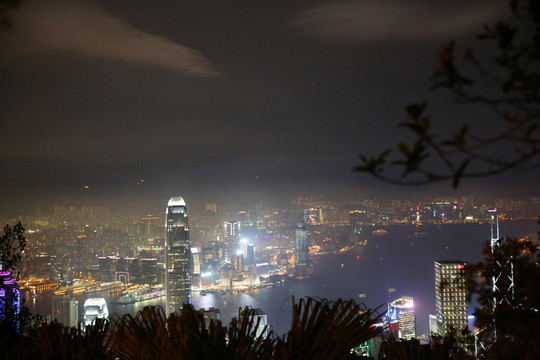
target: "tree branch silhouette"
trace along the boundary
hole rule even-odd
[[[432,117],[427,115],[428,101],[406,106],[407,121],[397,124],[413,133],[415,140],[410,144],[399,142],[394,150],[388,149],[375,156],[360,155],[361,164],[353,170],[367,173],[385,182],[401,185],[419,185],[445,181],[451,181],[453,188],[458,188],[461,179],[487,177],[511,171],[518,172],[530,170],[539,166],[540,142],[540,76],[538,72],[540,63],[540,5],[530,0],[512,0],[509,8],[521,23],[520,28],[503,22],[490,26],[486,24],[479,40],[495,44],[497,51],[486,59],[479,59],[471,48],[465,51],[463,61],[472,68],[474,76],[464,74],[458,65],[454,40],[442,45],[437,54],[438,67],[431,77],[432,89],[447,89],[458,103],[483,105],[493,112],[493,120],[503,125],[497,133],[489,135],[473,132],[466,123],[449,136],[432,131]],[[389,173],[387,169],[400,169],[400,175]],[[504,155],[496,155],[501,146],[505,147]]]

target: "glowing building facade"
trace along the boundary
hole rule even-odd
[[[191,304],[191,268],[190,259],[191,257],[189,237],[188,215],[187,211],[186,204],[182,197],[172,197],[167,204],[166,215],[165,253],[166,257],[165,285],[167,294],[166,297],[166,312],[167,316],[172,313],[181,309],[184,304]]]
[[[309,252],[308,233],[307,228],[305,223],[298,223],[296,230],[296,266],[304,266],[308,264],[309,256]]]
[[[224,234],[225,242],[226,242],[231,245],[234,246],[238,245],[241,235],[241,225],[240,221],[227,221],[225,222],[224,223]]]
[[[108,307],[105,298],[89,298],[85,300],[84,307],[84,325],[89,326],[95,324],[96,319],[108,319],[109,315]]]
[[[413,297],[402,297],[390,303],[388,313],[390,322],[397,323],[397,333],[398,338],[402,339],[409,340],[416,337],[416,330],[414,307]]]
[[[451,328],[460,331],[468,327],[465,276],[465,267],[466,263],[459,261],[435,261],[435,286],[436,304],[437,330],[438,334],[444,336]]]
[[[4,321],[10,319],[14,321],[14,325],[19,325],[18,317],[20,310],[21,304],[20,297],[20,293],[17,288],[15,279],[11,275],[10,271],[0,271],[0,321]]]
[[[224,221],[224,240],[225,244],[224,249],[223,260],[226,262],[232,262],[232,258],[236,251],[240,245],[241,231],[241,221]]]

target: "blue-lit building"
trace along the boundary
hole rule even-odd
[[[188,215],[185,200],[181,197],[172,197],[167,204],[166,213],[166,227],[165,246],[166,268],[165,274],[166,300],[166,314],[168,315],[181,309],[184,304],[191,304],[191,255],[189,237]]]
[[[16,282],[9,271],[0,271],[0,321],[4,321],[8,319],[13,319],[14,325],[18,325],[18,316],[20,312],[20,308],[21,304],[20,299],[20,293],[16,286]]]

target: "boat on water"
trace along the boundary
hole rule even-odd
[[[159,285],[158,286],[144,285],[138,285],[129,288],[120,295],[115,301],[116,304],[125,305],[147,300],[155,299],[165,295],[166,291],[163,286]]]
[[[387,231],[383,229],[378,229],[371,232],[375,235],[383,235],[388,234],[388,231]]]

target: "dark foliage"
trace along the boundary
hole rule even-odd
[[[379,359],[400,360],[468,360],[474,359],[471,348],[472,340],[470,334],[458,334],[455,330],[451,330],[444,338],[437,336],[433,336],[430,344],[420,344],[420,341],[416,339],[398,341],[392,338],[383,342],[380,350]]]
[[[202,315],[190,305],[184,305],[181,314],[173,314],[167,318],[161,308],[147,307],[135,316],[127,315],[113,318],[109,321],[100,320],[93,326],[83,328],[69,328],[57,323],[37,324],[25,334],[11,332],[9,336],[0,339],[2,354],[14,359],[220,359],[352,359],[351,349],[376,335],[380,331],[371,325],[378,321],[378,314],[352,301],[331,301],[306,298],[296,303],[293,298],[293,316],[291,330],[280,339],[271,331],[258,335],[259,322],[247,307],[239,312],[239,316],[231,321],[228,327],[223,327],[220,321],[212,321],[207,327]]]
[[[490,359],[540,359],[540,330],[536,324],[540,324],[540,280],[539,251],[538,246],[529,239],[520,239],[504,238],[492,254],[490,242],[486,242],[483,249],[485,260],[478,264],[469,267],[469,289],[471,293],[477,295],[481,307],[475,310],[476,321],[475,325],[482,330],[478,335],[479,340],[489,345],[483,355]],[[496,289],[493,285],[494,276],[498,279]],[[513,273],[513,288],[511,281]]]
[[[12,229],[8,224],[4,228],[4,233],[0,238],[0,270],[9,273],[12,278],[18,279],[20,274],[21,263],[23,259],[23,253],[27,243],[24,233],[25,230],[19,221]],[[3,281],[0,281],[0,287],[4,292],[2,314],[0,317],[0,325],[2,328],[2,333],[7,332],[18,332],[24,327],[29,315],[27,309],[25,308],[18,312],[15,309],[14,305],[16,301],[20,301],[15,296],[11,288],[17,286],[16,282],[13,284],[6,285]]]
[[[432,87],[447,89],[458,102],[484,106],[494,112],[493,118],[499,131],[489,135],[473,133],[466,123],[449,136],[434,132],[432,117],[426,114],[428,103],[424,102],[407,106],[406,111],[408,120],[398,125],[411,132],[416,140],[412,144],[398,143],[397,148],[398,158],[390,159],[393,150],[386,150],[375,156],[360,155],[361,165],[354,170],[368,173],[383,181],[403,185],[417,185],[450,180],[455,189],[462,179],[491,176],[510,171],[525,171],[537,166],[540,152],[540,76],[538,72],[540,63],[540,7],[537,0],[511,0],[510,7],[521,28],[502,22],[484,27],[484,32],[478,38],[494,45],[496,49],[488,59],[479,59],[470,48],[464,54],[463,61],[472,71],[472,75],[462,73],[463,63],[456,60],[455,42],[451,41],[441,47],[438,53],[438,68],[432,76]],[[389,168],[399,170],[400,176],[385,172]],[[503,145],[505,149],[504,155],[498,155]]]
[[[10,271],[12,275],[18,277],[20,270],[20,265],[23,252],[26,246],[27,241],[23,234],[25,230],[19,221],[12,229],[8,224],[4,228],[4,234],[0,239],[0,269],[3,271]]]

